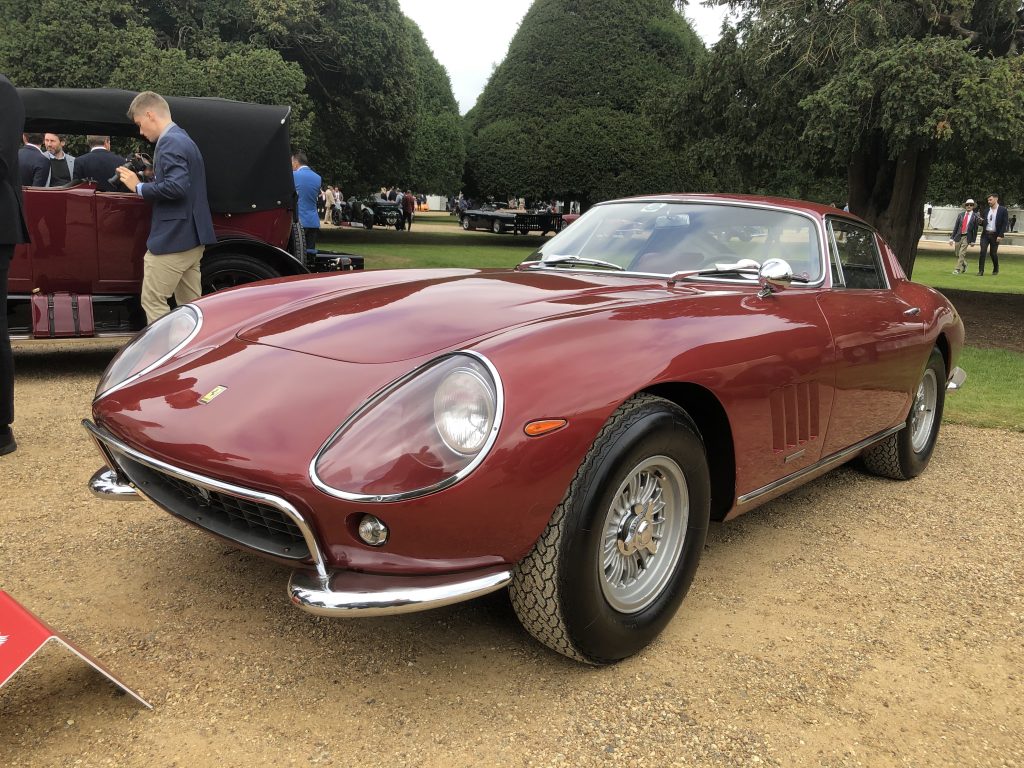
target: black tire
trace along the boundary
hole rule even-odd
[[[304,264],[306,260],[306,243],[304,230],[298,222],[293,222],[291,228],[291,233],[287,249],[299,262]]]
[[[278,271],[258,258],[250,255],[226,252],[203,257],[201,265],[202,279],[202,289],[204,295],[228,288],[281,276]]]
[[[364,208],[362,212],[362,220],[364,228],[371,230],[374,225],[374,215],[372,211]]]
[[[904,428],[899,432],[866,449],[861,456],[861,462],[865,469],[873,474],[899,480],[908,480],[921,474],[927,467],[937,441],[943,413],[946,387],[946,367],[941,351],[936,347],[932,351],[917,389]]]
[[[635,654],[650,643],[671,620],[692,582],[703,548],[710,517],[710,479],[705,447],[692,421],[681,408],[662,398],[641,394],[624,403],[606,423],[581,464],[564,497],[532,551],[515,567],[510,590],[512,605],[522,624],[535,638],[559,653],[590,664],[608,664]],[[627,502],[626,484],[632,479],[652,493],[647,506]],[[654,520],[655,501],[666,501],[662,520]],[[624,571],[636,569],[636,579],[629,584]],[[655,551],[638,552],[660,542],[664,544]],[[641,593],[633,599],[630,590]]]
[[[492,231],[496,234],[503,234],[505,230],[504,223],[498,219],[494,219],[492,223]]]
[[[461,219],[461,225],[464,231],[469,231],[476,229],[471,223],[469,216],[463,216]]]

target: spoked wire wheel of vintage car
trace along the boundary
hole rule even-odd
[[[861,458],[864,467],[874,474],[895,479],[906,480],[920,475],[928,465],[936,443],[941,423],[944,405],[946,374],[945,361],[939,348],[934,348],[915,391],[913,400],[903,429],[865,450]]]
[[[692,421],[681,408],[662,398],[641,394],[627,401],[612,415],[583,460],[565,496],[534,548],[515,568],[510,591],[513,606],[524,627],[538,640],[568,657],[594,664],[610,663],[632,655],[650,643],[671,620],[690,585],[699,562],[709,522],[710,504],[709,470],[704,445]]]
[[[281,276],[273,267],[254,256],[229,252],[209,255],[203,258],[201,265],[203,295],[228,288]]]
[[[472,224],[469,216],[463,216],[461,219],[461,225],[464,230],[469,231],[475,229],[475,228]]]

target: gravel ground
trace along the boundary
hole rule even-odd
[[[285,569],[229,548],[144,503],[116,504],[93,499],[84,486],[100,460],[77,421],[88,415],[93,386],[116,346],[99,343],[71,353],[40,345],[17,347],[18,451],[0,462],[0,585],[156,705],[148,712],[70,655],[49,647],[0,691],[0,766],[218,766],[251,765],[472,766],[622,765],[627,766],[1024,766],[1024,599],[1022,593],[1024,434],[945,425],[929,471],[911,483],[886,482],[845,467],[731,523],[713,526],[698,575],[682,610],[660,639],[639,656],[604,670],[580,666],[543,649],[519,627],[503,592],[450,608],[402,617],[343,621],[310,616],[287,605]]]

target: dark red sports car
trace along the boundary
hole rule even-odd
[[[451,603],[509,586],[515,611],[533,636],[565,655],[595,664],[615,661],[643,649],[672,618],[694,576],[710,520],[733,518],[853,458],[875,473],[907,480],[926,469],[939,432],[945,392],[965,378],[956,365],[964,334],[961,318],[942,295],[908,280],[880,235],[854,216],[832,208],[789,200],[725,196],[666,195],[598,204],[514,270],[406,270],[287,278],[207,296],[150,326],[113,361],[99,385],[88,428],[109,466],[93,478],[92,490],[105,497],[143,495],[178,518],[294,568],[288,593],[295,606],[326,616],[360,616],[414,611]]]

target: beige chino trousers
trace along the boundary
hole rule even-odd
[[[156,255],[147,250],[144,257],[144,273],[141,297],[141,302],[149,324],[170,312],[168,298],[173,295],[178,306],[194,301],[202,295],[201,282],[200,262],[206,246],[200,245],[195,248],[182,252]]]

